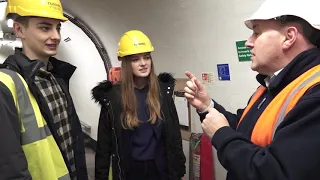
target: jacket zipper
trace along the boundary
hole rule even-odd
[[[164,138],[166,139],[165,142],[165,151],[167,152],[168,150],[168,141],[169,143],[167,129],[168,129],[166,124],[168,124],[164,121],[166,121],[166,119],[162,110],[161,109],[161,113],[163,118],[164,123],[163,121],[164,125],[163,124],[164,129]],[[168,153],[166,153],[166,161],[167,159],[166,163],[167,163],[169,162],[169,158]],[[171,178],[168,173],[168,178],[171,179]]]
[[[262,100],[258,105],[257,109],[260,109],[267,99],[267,94],[265,94],[263,99]]]
[[[119,169],[119,173],[118,175],[120,180],[122,179],[121,176],[122,172],[120,162],[121,161],[120,158],[119,152],[118,141],[115,129],[115,123],[114,118],[112,105],[110,101],[108,101],[109,104],[111,108],[111,113],[112,113],[111,115],[113,124],[112,125],[112,130],[115,137],[116,152],[117,158],[118,156],[118,160],[117,164]]]

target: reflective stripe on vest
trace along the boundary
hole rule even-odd
[[[271,143],[275,135],[275,133],[278,127],[285,118],[287,114],[296,104],[299,100],[305,93],[309,89],[314,86],[320,83],[320,65],[318,65],[309,70],[301,75],[284,88],[270,103],[263,112],[257,121],[254,127],[251,137],[251,141],[255,144],[263,147]],[[249,103],[245,109],[240,119],[238,127],[247,113],[261,96],[265,92],[266,88],[262,86],[260,86],[252,97]]]
[[[28,163],[28,168],[33,180],[70,180],[69,173],[61,153],[42,115],[38,105],[35,99],[31,93],[24,79],[20,75],[13,71],[6,69],[0,69],[0,81],[4,83],[9,89],[14,99],[21,124],[21,145]]]

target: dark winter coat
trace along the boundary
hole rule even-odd
[[[98,180],[107,180],[108,178],[110,162],[112,162],[113,180],[125,180],[131,160],[127,154],[130,153],[130,146],[128,147],[125,142],[124,134],[124,130],[121,125],[120,117],[122,110],[120,85],[114,85],[108,81],[102,82],[92,90],[93,97],[101,106],[101,112],[99,122],[97,146],[96,150],[95,177]],[[182,142],[178,117],[172,96],[174,87],[174,83],[175,81],[171,75],[166,73],[163,73],[158,76],[161,94],[160,98],[161,108],[161,113],[164,117],[164,124],[162,134],[164,138],[164,149],[166,156],[165,161],[167,169],[167,174],[166,172],[167,179],[177,180],[184,176],[185,172],[185,165],[186,159],[182,147]],[[157,157],[155,157],[155,161],[157,161]]]

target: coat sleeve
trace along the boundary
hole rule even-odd
[[[229,172],[233,172],[237,177],[236,179],[255,180],[259,179],[270,180],[291,180],[314,179],[319,179],[320,175],[319,167],[320,151],[320,140],[319,136],[320,128],[320,85],[308,95],[303,96],[293,109],[287,114],[284,120],[279,126],[271,144],[265,147],[260,147],[254,144],[241,133],[235,131],[229,127],[223,127],[216,132],[212,139],[212,144],[216,147],[218,156],[221,163]]]
[[[217,101],[212,100],[214,104],[214,108],[221,113],[226,117],[229,123],[230,127],[234,128],[232,129],[236,129],[236,128],[241,117],[244,111],[244,109],[238,109],[236,114],[233,113],[226,110],[223,106],[216,102]],[[209,112],[206,112],[202,113],[198,112],[200,119],[201,123],[203,121],[208,113]]]
[[[230,127],[233,127],[231,128],[236,129],[237,126],[244,111],[244,109],[238,109],[236,113],[237,114],[232,113],[228,111],[222,106],[218,103],[214,101],[214,108],[216,109],[225,116],[228,120]]]
[[[1,146],[0,151],[0,179],[12,179],[27,180],[32,179],[30,174],[28,170],[28,166],[26,158],[21,146],[20,141],[20,132],[21,126],[20,121],[18,117],[18,113],[11,93],[7,87],[2,83],[0,81],[0,112],[1,116],[0,121],[0,142]]]
[[[221,105],[217,102],[212,99],[213,105],[214,103],[214,108],[225,116],[227,119],[231,128],[235,130],[236,130],[238,124],[245,109],[245,108],[237,110],[236,114],[233,113],[228,111]],[[198,114],[200,118],[201,123],[205,118],[208,113],[209,112],[200,113],[199,111]],[[253,96],[254,95],[252,95],[249,100],[247,104],[249,104],[250,101]]]
[[[174,136],[174,144],[176,149],[175,151],[177,156],[179,160],[179,162],[176,162],[179,164],[179,168],[178,173],[180,177],[183,177],[186,173],[186,169],[185,165],[186,161],[186,158],[183,151],[182,140],[180,129],[179,126],[180,128],[179,120],[175,105],[172,98],[168,98],[170,103],[171,113],[172,118],[174,127],[176,127],[173,131],[172,129]]]
[[[110,163],[110,159],[112,143],[112,137],[111,128],[109,120],[108,109],[107,111],[106,107],[102,106],[100,114],[98,129],[97,144],[96,148],[95,165],[95,178],[98,180],[108,180],[109,174]]]

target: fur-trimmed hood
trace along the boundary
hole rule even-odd
[[[109,92],[113,89],[116,88],[116,90],[120,91],[120,85],[118,84],[111,84],[113,83],[107,80],[106,80],[101,82],[97,85],[97,86],[93,88],[91,92],[92,94],[92,99],[96,102],[100,103],[101,104],[107,100],[105,99],[109,99],[108,96]],[[165,90],[172,90],[170,91],[172,94],[175,84],[175,79],[172,74],[164,72],[158,75],[159,85],[160,83],[160,88],[162,91]]]

